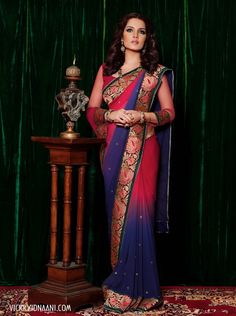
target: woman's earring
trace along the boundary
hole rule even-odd
[[[144,55],[146,51],[146,44],[145,44],[141,51],[141,54]]]
[[[125,41],[121,40],[121,48],[120,48],[123,54],[125,51],[125,49],[124,42]]]

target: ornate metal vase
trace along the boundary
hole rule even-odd
[[[81,111],[85,111],[85,107],[89,100],[89,98],[85,95],[83,90],[78,89],[77,85],[77,81],[81,80],[80,74],[80,70],[75,64],[75,58],[73,64],[73,65],[66,69],[66,74],[65,78],[69,81],[68,87],[64,89],[61,89],[59,94],[57,94],[55,98],[58,104],[58,110],[62,115],[66,122],[67,130],[60,133],[60,137],[72,139],[79,137],[79,133],[75,132],[74,129],[75,122],[78,120],[81,115]]]

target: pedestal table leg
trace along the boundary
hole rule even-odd
[[[81,264],[83,260],[82,259],[82,255],[83,235],[83,225],[84,205],[84,188],[85,170],[85,166],[80,166],[78,170],[78,195],[77,214],[77,218],[76,237],[76,262],[77,264]]]
[[[56,254],[57,248],[57,224],[58,204],[58,169],[57,165],[52,164],[54,165],[51,165],[51,212],[50,217],[51,215],[50,222],[50,264],[56,264],[57,262],[57,252]]]
[[[72,179],[72,166],[65,165],[64,176],[64,213],[63,234],[63,267],[67,267],[69,266],[71,261],[70,254],[70,250],[71,230],[71,203],[72,203],[71,199]]]

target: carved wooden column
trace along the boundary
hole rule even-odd
[[[64,177],[64,215],[63,224],[64,222],[63,229],[63,258],[62,263],[63,261],[63,267],[66,267],[70,265],[70,251],[71,231],[71,203],[72,203],[71,199],[72,179],[72,166],[67,165],[65,166]]]
[[[56,252],[57,248],[57,226],[58,206],[58,190],[57,186],[58,178],[58,167],[52,163],[51,168],[51,214],[50,235],[50,264],[56,264],[57,262],[57,256]]]
[[[78,264],[82,263],[82,255],[83,235],[83,219],[84,199],[84,184],[85,172],[85,168],[86,167],[82,166],[78,168],[78,194],[77,213],[77,219],[76,238],[76,263]]]
[[[29,304],[70,304],[73,310],[83,305],[91,304],[102,299],[102,293],[101,289],[90,284],[85,278],[85,270],[86,266],[83,260],[83,229],[84,207],[84,186],[86,166],[88,165],[87,156],[88,151],[95,146],[100,146],[105,140],[90,138],[85,138],[69,139],[45,137],[32,137],[32,141],[40,143],[49,150],[51,170],[51,200],[50,243],[50,255],[49,262],[47,266],[48,272],[47,280],[40,284],[33,287],[29,292]],[[61,233],[63,237],[62,245],[58,245],[58,205],[59,201],[58,190],[58,177],[59,167],[64,171],[64,189],[63,214],[63,229]],[[77,220],[76,224],[75,241],[75,258],[71,258],[71,245],[72,227],[71,223],[72,213],[73,209],[77,210],[76,216]],[[78,178],[77,206],[75,209],[72,204],[72,188],[73,184],[72,177],[72,173],[74,169],[78,172]],[[58,246],[62,247],[62,258],[57,258],[57,250]]]

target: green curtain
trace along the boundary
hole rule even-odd
[[[185,0],[131,0],[127,1],[109,0],[17,0],[11,1],[1,0],[0,5],[0,29],[1,39],[0,62],[0,180],[0,281],[1,285],[20,284],[34,284],[45,279],[45,264],[48,259],[48,235],[50,200],[50,173],[48,163],[48,154],[45,149],[31,142],[30,136],[57,136],[66,127],[58,111],[54,96],[67,84],[64,78],[66,67],[71,66],[75,54],[82,74],[81,88],[89,95],[99,66],[105,58],[115,26],[122,15],[132,11],[139,11],[150,17],[155,27],[161,55],[161,63],[173,69],[175,74],[175,97],[176,119],[173,125],[170,206],[170,234],[157,236],[157,251],[162,284],[189,284],[236,285],[236,271],[235,235],[236,229],[236,201],[233,184],[236,175],[233,139],[236,135],[234,124],[236,113],[233,83],[235,62],[235,20],[236,1],[202,0],[197,1]],[[109,271],[103,186],[97,152],[92,152],[86,180],[87,197],[86,201],[84,251],[89,281],[99,284]],[[76,126],[82,136],[93,136],[84,114]]]

